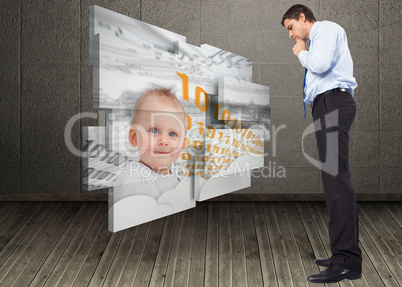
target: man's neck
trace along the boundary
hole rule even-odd
[[[316,22],[317,21],[312,22],[308,21],[306,23],[308,27],[307,30],[308,28],[308,40],[310,40],[310,35],[312,27]]]

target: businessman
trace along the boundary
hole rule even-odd
[[[304,103],[311,104],[318,151],[321,163],[321,174],[329,216],[328,228],[332,255],[328,258],[315,260],[316,264],[327,268],[322,271],[308,276],[306,280],[316,283],[332,283],[347,279],[353,280],[361,278],[362,268],[362,262],[361,251],[359,247],[359,231],[357,207],[354,190],[349,169],[349,131],[356,113],[356,107],[353,97],[353,92],[357,85],[353,73],[353,63],[349,49],[346,34],[343,28],[334,22],[316,20],[313,13],[308,7],[299,4],[293,6],[283,15],[281,24],[288,30],[289,38],[296,41],[292,51],[298,58],[301,64],[306,70],[303,91]],[[309,44],[309,49],[305,48],[307,40]]]

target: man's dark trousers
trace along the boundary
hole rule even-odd
[[[356,106],[352,96],[347,92],[343,92],[336,90],[319,96],[314,103],[312,112],[319,155],[320,160],[322,164],[321,171],[325,197],[329,215],[329,221],[328,225],[330,244],[332,255],[331,260],[331,264],[360,274],[362,270],[362,264],[361,251],[358,246],[359,238],[359,228],[357,207],[354,189],[351,180],[351,175],[349,169],[349,136],[348,134],[356,113]]]

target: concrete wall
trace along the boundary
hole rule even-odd
[[[0,114],[0,193],[11,194],[72,194],[87,193],[81,189],[81,161],[67,150],[63,136],[64,127],[72,115],[85,111],[97,111],[92,108],[92,78],[88,60],[88,43],[89,7],[95,4],[184,35],[189,43],[197,45],[207,43],[253,59],[253,81],[271,87],[272,126],[287,125],[277,133],[276,156],[273,155],[272,141],[265,143],[270,155],[266,159],[267,166],[271,161],[271,178],[254,178],[252,187],[237,193],[318,193],[321,189],[319,170],[310,164],[302,154],[301,144],[302,132],[312,122],[308,106],[307,118],[303,119],[301,92],[303,69],[292,52],[293,43],[280,23],[283,14],[295,1],[255,0],[143,0],[98,1],[78,0],[51,1],[29,0],[24,1],[2,0],[0,4]],[[401,13],[401,0],[328,1],[322,0],[299,1],[309,6],[320,20],[333,20],[345,28],[355,66],[355,76],[359,85],[355,92],[358,111],[351,133],[351,168],[357,193],[402,193],[402,122]],[[99,120],[84,120],[74,126],[74,142],[80,146],[81,126],[102,124],[104,115],[101,111]],[[305,140],[307,153],[316,156],[314,135]],[[286,169],[286,178],[277,178],[273,171],[273,165]]]

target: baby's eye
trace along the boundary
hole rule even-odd
[[[177,135],[177,133],[175,132],[171,132],[170,131],[169,136],[174,137],[178,136]]]
[[[149,131],[150,133],[157,134],[159,133],[158,129],[154,128],[151,128]]]

